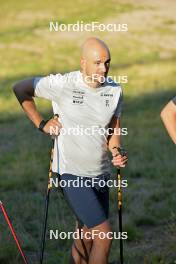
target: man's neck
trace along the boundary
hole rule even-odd
[[[95,89],[100,87],[104,84],[102,83],[96,82],[92,80],[93,79],[82,72],[83,80],[86,84],[87,85],[91,88],[95,88]]]

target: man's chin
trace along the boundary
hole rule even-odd
[[[105,82],[106,78],[106,76],[99,76],[97,81],[99,82],[97,83],[103,84]]]

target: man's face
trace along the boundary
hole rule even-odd
[[[82,65],[83,65],[83,71],[86,76],[88,76],[89,81],[92,82],[97,83],[98,86],[104,82],[109,70],[110,64],[110,55],[108,51],[102,48],[99,49],[95,50],[94,50],[88,54]]]

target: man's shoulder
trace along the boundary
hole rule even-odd
[[[115,92],[122,92],[122,88],[120,84],[121,83],[116,82],[110,77],[107,76],[106,80],[105,85],[106,88],[111,89]]]
[[[79,71],[74,71],[70,72],[67,72],[62,74],[60,73],[55,74],[57,75],[53,75],[53,79],[57,82],[61,82],[63,86],[64,87],[68,87],[66,88],[70,87],[76,83],[79,77]]]
[[[63,75],[63,79],[67,82],[71,82],[72,83],[76,81],[77,81],[78,77],[79,79],[79,73],[81,72],[77,71],[71,71],[73,72],[68,72],[64,74]]]
[[[175,105],[176,105],[176,95],[172,100]]]
[[[47,76],[43,76],[48,78],[52,81],[59,82],[67,83],[68,82],[74,82],[76,79],[77,81],[77,79],[79,75],[79,71],[71,71],[73,72],[59,73],[51,73]],[[44,77],[39,77],[42,78]]]

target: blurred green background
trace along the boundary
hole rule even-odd
[[[51,139],[39,132],[25,116],[12,91],[13,84],[20,79],[60,72],[63,73],[79,69],[80,49],[82,43],[87,37],[96,36],[103,39],[110,47],[112,58],[111,69],[108,75],[128,75],[128,83],[123,85],[125,101],[122,126],[128,128],[128,136],[124,136],[123,141],[124,145],[129,151],[129,165],[123,172],[123,177],[128,180],[128,188],[123,189],[123,210],[124,230],[128,232],[129,239],[124,243],[125,264],[171,264],[176,263],[176,197],[175,193],[176,179],[175,170],[176,162],[175,147],[169,138],[160,120],[160,112],[162,108],[176,93],[176,70],[175,66],[176,50],[175,40],[176,20],[175,16],[176,2],[171,0],[152,1],[148,0],[110,0],[104,3],[100,0],[88,1],[79,0],[53,1],[32,0],[28,1],[0,0],[0,198],[4,203],[26,254],[31,263],[37,263],[43,217],[44,201],[48,172],[51,143]],[[98,21],[104,23],[128,23],[128,32],[49,32],[49,21],[58,21],[64,23],[75,23],[79,20],[85,22]],[[50,202],[48,229],[58,229],[62,231],[74,231],[74,218],[58,189],[53,189]],[[0,214],[0,264],[15,264],[22,263],[21,258],[1,213]],[[47,237],[45,257],[45,263],[54,264],[68,264],[71,241],[67,240],[51,240]],[[111,206],[110,220],[114,231],[118,231],[116,189],[111,189],[110,198]],[[36,103],[44,117],[49,118],[52,114],[50,101],[37,99]],[[113,241],[110,258],[110,262],[117,263],[119,256],[119,241]]]

